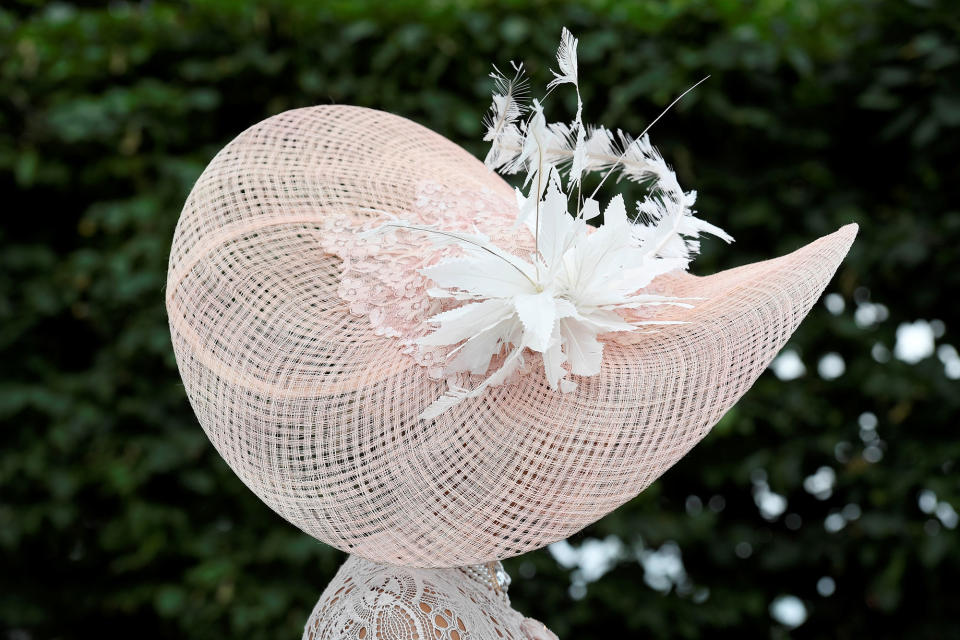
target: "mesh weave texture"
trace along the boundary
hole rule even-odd
[[[330,240],[343,224],[356,229],[388,211],[400,218],[425,215],[416,200],[426,182],[463,194],[464,216],[470,216],[470,191],[512,202],[510,187],[460,147],[404,118],[356,107],[326,106],[287,111],[249,128],[220,152],[198,180],[187,201],[175,233],[168,271],[167,307],[177,361],[190,401],[207,435],[231,468],[266,504],[307,533],[339,549],[376,562],[423,567],[455,567],[511,557],[567,537],[638,494],[694,446],[757,379],[819,297],[857,234],[853,224],[785,256],[703,277],[682,274],[663,276],[652,285],[659,293],[704,299],[688,310],[670,309],[671,317],[689,322],[648,333],[627,333],[606,341],[601,374],[579,378],[572,394],[550,390],[542,375],[522,375],[427,422],[416,417],[446,389],[445,383],[341,296],[343,262]]]

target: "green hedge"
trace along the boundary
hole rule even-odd
[[[0,184],[4,205],[0,260],[0,628],[11,638],[297,638],[313,603],[342,559],[340,554],[294,530],[255,499],[216,456],[188,407],[172,356],[163,306],[165,263],[177,214],[196,176],[217,150],[246,126],[287,108],[333,101],[386,109],[417,120],[480,153],[480,119],[487,104],[489,63],[523,59],[543,82],[563,24],[581,36],[581,76],[588,120],[637,132],[681,91],[707,73],[713,76],[657,125],[652,135],[686,186],[699,190],[699,212],[738,238],[731,249],[709,241],[694,270],[703,273],[786,252],[851,220],[861,223],[860,239],[829,289],[846,305],[838,314],[818,305],[789,345],[806,363],[806,375],[787,382],[767,373],[709,437],[650,490],[570,541],[574,546],[615,535],[630,549],[680,548],[686,579],[665,593],[649,587],[633,550],[614,562],[601,580],[569,590],[577,576],[543,551],[509,561],[514,606],[547,622],[563,638],[831,637],[956,638],[960,530],[951,527],[950,506],[960,510],[958,382],[945,374],[958,326],[960,55],[960,11],[953,0],[714,0],[547,2],[355,2],[335,4],[228,1],[179,4],[165,0],[87,8],[60,3],[7,2],[0,11]],[[898,325],[933,318],[939,352],[912,364],[891,356]],[[800,598],[808,619],[792,632],[770,615],[770,603],[783,594]],[[804,480],[823,466],[835,469],[836,484],[822,501],[804,489]],[[788,500],[785,514],[765,520],[754,499],[764,486]],[[833,381],[817,375],[819,358],[832,351],[844,358],[845,373]],[[836,593],[818,595],[817,582],[831,576]],[[876,430],[860,430],[864,412],[877,416]]]

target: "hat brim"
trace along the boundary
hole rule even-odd
[[[700,441],[764,371],[828,284],[856,235],[857,225],[848,225],[785,256],[708,276],[668,275],[654,282],[660,292],[699,299],[691,310],[673,310],[672,317],[686,322],[606,340],[600,375],[574,378],[579,386],[569,394],[550,389],[542,376],[526,375],[424,422],[417,416],[446,389],[364,317],[356,315],[338,295],[340,259],[322,247],[323,219],[335,212],[365,217],[372,208],[401,216],[411,207],[421,180],[491,190],[511,199],[510,187],[457,145],[404,118],[356,107],[330,106],[295,110],[271,118],[242,133],[211,162],[190,195],[177,228],[168,273],[167,307],[177,360],[189,398],[208,436],[232,469],[271,509],[319,540],[374,561],[417,566],[458,566],[511,557],[569,536],[638,494]]]

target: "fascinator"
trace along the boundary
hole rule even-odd
[[[491,149],[483,162],[435,132],[396,115],[353,106],[317,106],[278,113],[241,133],[212,160],[189,195],[176,230],[169,262],[166,302],[177,361],[190,402],[213,445],[247,486],[281,516],[318,540],[373,562],[416,567],[458,567],[511,557],[568,537],[641,492],[703,438],[767,367],[824,290],[857,234],[852,224],[781,257],[702,277],[686,273],[704,235],[730,243],[726,232],[696,216],[694,191],[685,191],[645,133],[637,137],[582,122],[575,40],[565,31],[551,91],[575,91],[578,107],[569,123],[548,122],[546,100],[529,100],[522,66],[494,75],[496,87],[485,130]],[[638,203],[607,194],[619,178],[642,183],[647,193]],[[496,173],[518,174],[517,190]]]

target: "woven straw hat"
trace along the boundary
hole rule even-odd
[[[370,239],[361,232],[389,215],[429,223],[459,220],[518,252],[531,251],[531,236],[513,224],[517,204],[510,186],[460,147],[408,119],[348,105],[289,110],[253,126],[227,145],[203,172],[184,207],[173,241],[166,300],[176,357],[190,401],[209,438],[233,470],[271,508],[310,535],[337,548],[375,561],[414,566],[460,566],[515,556],[569,536],[635,496],[690,450],[759,377],[821,294],[855,238],[857,226],[850,224],[785,256],[699,278],[679,272],[661,275],[647,288],[654,293],[698,300],[690,307],[654,311],[685,323],[661,326],[656,331],[603,335],[603,365],[596,376],[571,376],[577,387],[562,394],[544,379],[535,353],[507,380],[426,420],[423,411],[449,388],[435,350],[415,347],[424,318],[451,303],[427,296],[428,279],[419,272],[434,251],[426,240]]]

